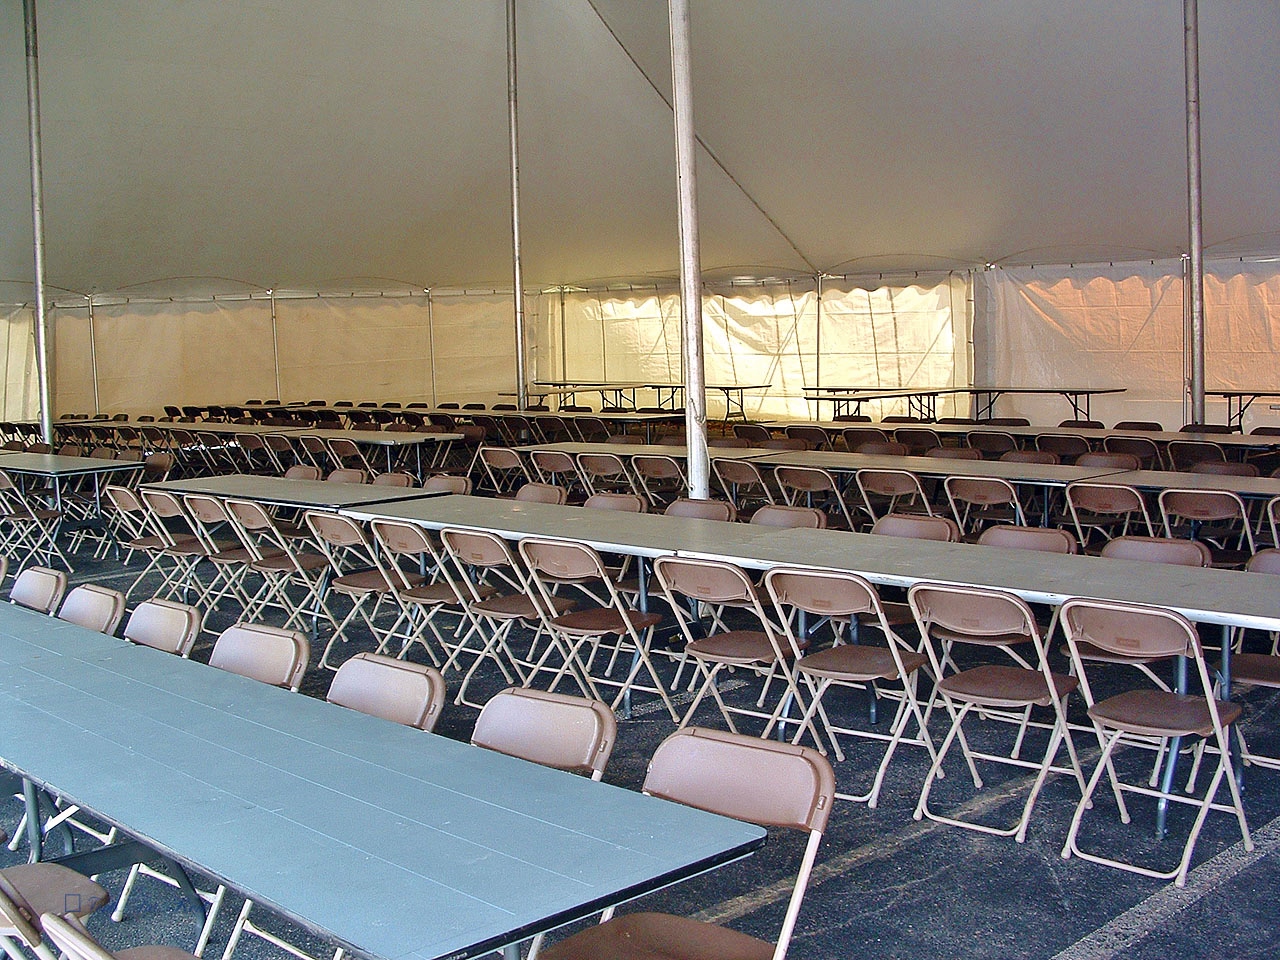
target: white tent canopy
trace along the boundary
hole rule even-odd
[[[101,319],[111,298],[299,291],[510,289],[504,0],[258,0],[239,4],[200,0],[39,0],[48,292],[62,304],[94,294]],[[821,272],[873,277],[844,285],[912,287],[918,271],[957,272],[1028,265],[1172,260],[1187,248],[1182,4],[1176,0],[993,4],[922,0],[854,4],[841,0],[693,0],[693,55],[703,269],[707,278],[811,278]],[[678,262],[665,0],[518,0],[524,277],[529,290],[674,277]],[[1280,14],[1273,0],[1201,0],[1200,26],[1205,241],[1212,258],[1280,254],[1280,183],[1273,155],[1280,138]],[[21,3],[8,0],[0,11],[0,219],[0,302],[20,305],[32,297]],[[74,376],[83,402],[94,344],[84,325],[59,323],[59,390]],[[509,351],[489,338],[483,356],[501,368]],[[128,405],[141,395],[128,391],[97,398],[97,405]],[[962,347],[969,335],[963,308],[949,322]],[[279,342],[253,369],[279,371]],[[555,342],[535,344],[548,371]],[[979,311],[1002,297],[973,294]],[[251,328],[273,326],[260,307]],[[982,356],[975,371],[1004,368]],[[361,373],[352,382],[392,388]],[[488,332],[495,304],[482,297]],[[554,317],[554,298],[537,309]]]
[[[305,0],[218,3],[207,0],[39,0],[49,284],[87,294],[172,277],[227,277],[277,289],[379,277],[433,287],[507,282],[510,260],[503,0]],[[848,271],[1169,258],[1186,250],[1182,3],[1174,1],[988,4],[910,0],[873,4],[828,0],[694,0],[695,119],[705,150],[700,159],[703,264],[708,273]],[[531,286],[673,273],[677,264],[666,13],[664,0],[518,0],[525,272]],[[1200,4],[1206,243],[1211,254],[1273,252],[1280,248],[1280,177],[1274,176],[1280,121],[1280,14],[1273,0],[1205,0]],[[31,285],[21,5],[11,0],[2,7],[0,279]]]

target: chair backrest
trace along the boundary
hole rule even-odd
[[[353,484],[364,484],[366,481],[366,475],[364,469],[344,468],[336,468],[325,477],[325,481],[329,482]]]
[[[732,521],[736,519],[736,510],[733,504],[726,501],[706,499],[676,498],[664,510],[664,515],[691,518],[727,521]]]
[[[1187,472],[1211,475],[1247,477],[1257,477],[1261,474],[1257,464],[1243,462],[1206,460],[1193,463]]]
[[[1066,419],[1059,422],[1058,426],[1065,428],[1080,428],[1103,429],[1104,425],[1102,421],[1087,419]]]
[[[1172,440],[1167,447],[1167,454],[1170,466],[1176,470],[1188,470],[1197,463],[1208,461],[1224,461],[1226,458],[1224,449],[1218,444],[1209,441],[1191,440]]]
[[[1250,572],[1262,573],[1274,575],[1280,575],[1280,548],[1269,548],[1257,551],[1248,561],[1245,569]]]
[[[554,768],[588,775],[596,781],[602,777],[616,741],[617,725],[613,710],[600,701],[524,688],[509,688],[498,693],[486,702],[476,722],[471,740],[475,745]]]
[[[315,481],[320,481],[322,474],[320,468],[310,464],[295,464],[287,468],[283,476],[287,479],[291,479]]]
[[[926,453],[931,450],[943,447],[941,438],[937,432],[930,428],[924,427],[899,427],[894,430],[893,439],[897,442],[906,444],[912,452],[917,454]],[[886,418],[885,422],[891,422]]]
[[[999,460],[1003,462],[1030,463],[1054,465],[1061,463],[1061,458],[1058,453],[1047,450],[1039,449],[1035,450],[1012,450],[1004,452],[999,456]]]
[[[414,479],[410,474],[401,472],[388,472],[379,474],[371,480],[371,485],[376,486],[386,486],[400,488],[411,488],[414,484]]]
[[[25,568],[17,576],[11,588],[9,598],[10,602],[46,614],[51,614],[60,604],[67,587],[67,577],[64,572],[38,566]]]
[[[1110,540],[1102,549],[1100,555],[1109,558],[1144,561],[1178,565],[1208,567],[1212,562],[1212,554],[1208,547],[1199,541],[1170,539],[1162,537],[1122,536]]]
[[[1078,543],[1076,537],[1066,530],[1050,527],[1034,527],[1010,525],[997,525],[988,528],[981,533],[977,542],[982,545],[1013,549],[1020,549],[1069,555],[1078,553]]]
[[[865,427],[847,427],[842,430],[842,434],[846,447],[851,451],[857,451],[860,446],[867,443],[884,443],[892,441],[887,432],[880,428],[871,426]]]
[[[429,492],[442,492],[461,495],[469,495],[472,491],[472,483],[469,477],[441,474],[428,477],[421,486],[423,490]]]
[[[889,456],[908,456],[911,451],[907,445],[896,441],[870,441],[859,444],[854,448],[853,452],[866,455]]]
[[[390,721],[428,731],[432,730],[438,721],[445,700],[446,688],[442,675],[433,667],[366,652],[361,652],[343,662],[334,675],[326,699],[330,702]]]
[[[1035,442],[1037,450],[1055,453],[1063,460],[1073,460],[1078,457],[1091,452],[1091,446],[1089,441],[1083,437],[1069,434],[1044,433],[1036,435]]]
[[[1078,456],[1075,461],[1077,466],[1092,467],[1115,468],[1121,470],[1139,470],[1142,466],[1143,460],[1134,453],[1118,451],[1089,451]]]
[[[981,450],[969,447],[953,447],[937,446],[926,450],[924,455],[936,459],[947,459],[978,460],[983,459]]]
[[[194,606],[160,598],[140,602],[128,618],[122,636],[131,642],[188,658],[198,636],[203,618],[201,612]]]
[[[773,954],[775,958],[785,957],[820,842],[834,802],[835,780],[831,765],[820,753],[809,748],[757,737],[693,727],[677,731],[660,745],[651,760],[643,789],[648,794],[765,826],[805,830],[810,833]]]
[[[1043,661],[1044,648],[1034,616],[1025,602],[1015,595],[988,588],[923,582],[913,585],[908,592],[908,602],[923,635],[931,628],[939,628],[951,638],[1002,638],[1008,636],[1021,636],[1035,643],[1039,660]],[[935,672],[941,669],[940,662],[934,661]]]
[[[873,524],[870,533],[901,538],[933,540],[943,542],[960,542],[962,534],[959,527],[953,519],[948,517],[905,514],[885,514]]]
[[[514,499],[523,502],[534,502],[561,505],[565,504],[567,500],[567,491],[562,486],[540,483],[525,483],[516,491]]]
[[[222,633],[215,643],[209,661],[210,665],[245,677],[296,691],[300,684],[309,660],[310,651],[307,637],[299,631],[252,623],[238,623]]]
[[[761,424],[751,423],[738,423],[733,426],[734,436],[752,443],[759,443],[773,439],[771,431]]]
[[[15,937],[28,947],[34,949],[43,943],[41,932],[35,921],[33,912],[29,903],[19,890],[0,871],[0,937]]]
[[[1155,421],[1131,420],[1126,420],[1115,423],[1113,430],[1134,431],[1163,432],[1163,425]]]
[[[634,494],[601,492],[591,495],[583,504],[584,508],[630,513],[646,513],[647,505],[643,497]]]
[[[802,528],[825,529],[827,525],[826,516],[820,509],[809,507],[772,504],[762,505],[752,516],[750,520],[751,524],[788,528]]]
[[[71,590],[67,595],[57,615],[58,619],[75,624],[105,634],[114,635],[125,613],[125,595],[120,591],[94,584],[82,584]]]
[[[1085,641],[1108,653],[1137,658],[1157,658],[1169,656],[1197,656],[1200,646],[1195,627],[1181,615],[1167,609],[1142,605],[1072,598],[1063,603],[1060,609],[1060,621],[1070,644]]]

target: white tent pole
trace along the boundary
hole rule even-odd
[[[96,338],[93,296],[86,298],[87,304],[90,353],[90,361],[93,381],[94,415],[101,414],[99,382],[99,376],[96,352]]]
[[[1198,56],[1198,0],[1184,0],[1184,24],[1187,162],[1189,229],[1189,285],[1191,316],[1191,343],[1190,383],[1192,422],[1205,423],[1205,343],[1204,264],[1202,225],[1199,71]]]
[[[53,444],[52,378],[50,334],[45,302],[45,252],[38,70],[38,53],[35,0],[23,0],[25,37],[32,210],[33,226],[35,322],[35,336],[41,432],[44,442]]]
[[[709,496],[709,462],[707,440],[705,374],[703,352],[701,282],[696,187],[696,141],[694,132],[690,51],[690,23],[689,0],[669,0],[669,18],[672,65],[680,246],[682,337],[682,361],[685,387],[687,455],[689,496],[705,500]]]
[[[436,359],[436,349],[434,333],[433,300],[431,288],[424,290],[426,296],[429,344],[431,356],[430,367],[430,379],[431,401],[433,406],[438,405],[439,401],[436,376],[437,372]]]
[[[516,380],[517,406],[523,410],[527,405],[527,391],[525,341],[525,322],[520,228],[518,118],[516,36],[516,0],[507,0],[507,80],[511,183],[511,217],[512,221],[514,309],[516,348]]]
[[[283,400],[281,393],[280,361],[279,350],[277,304],[274,288],[268,291],[269,299],[273,354],[273,362],[275,390],[273,397],[277,400]]]

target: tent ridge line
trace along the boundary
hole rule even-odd
[[[799,247],[791,237],[753,195],[730,170],[699,133],[694,130],[694,139],[716,165],[805,264],[812,271],[817,271],[818,267]],[[593,0],[587,0],[589,5],[610,36],[653,90],[663,104],[674,114],[674,105],[663,93],[661,89],[644,69],[611,26],[598,8]]]

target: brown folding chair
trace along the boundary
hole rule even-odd
[[[1135,527],[1140,535],[1154,536],[1155,532],[1145,500],[1137,489],[1129,486],[1098,481],[1075,481],[1065,488],[1065,502],[1080,544],[1087,548],[1091,539],[1096,533],[1105,543],[1117,536],[1128,535],[1131,528]]]
[[[643,788],[646,793],[739,819],[774,827],[803,830],[809,835],[776,944],[769,944],[730,929],[690,919],[654,913],[627,914],[583,931],[541,953],[544,960],[639,956],[660,957],[785,958],[834,796],[834,773],[826,759],[808,748],[690,727],[671,736],[654,752]]]
[[[57,615],[58,619],[104,634],[114,635],[125,613],[125,596],[120,591],[94,584],[82,584],[71,590],[66,596]]]
[[[424,492],[438,493],[445,493],[457,495],[468,495],[472,493],[473,485],[470,477],[444,474],[436,474],[425,479],[421,488]]]
[[[733,503],[739,516],[746,517],[759,507],[776,503],[776,497],[760,469],[748,460],[711,456],[711,467],[727,499]]]
[[[928,659],[899,637],[887,622],[876,591],[870,583],[857,574],[792,567],[775,567],[766,572],[765,586],[792,651],[796,676],[804,683],[811,699],[791,743],[799,744],[806,732],[822,747],[814,725],[816,714],[839,762],[846,758],[837,734],[885,743],[870,789],[861,795],[836,793],[837,798],[876,806],[886,771],[899,744],[904,743],[926,747],[932,760],[935,756],[916,692],[918,671]],[[886,696],[898,703],[888,733],[862,727],[838,726],[830,717],[823,698],[832,686],[865,690],[873,701]],[[843,625],[855,618],[873,619],[888,641],[884,646],[843,641]],[[800,629],[807,617],[827,618],[835,635],[835,644],[817,651],[804,652],[809,642]],[[906,737],[908,722],[914,722],[915,737]]]
[[[300,631],[253,623],[241,622],[230,627],[219,636],[210,655],[209,665],[252,679],[297,692],[309,661],[310,648],[306,636]]]
[[[522,502],[534,502],[555,505],[565,505],[568,500],[568,491],[563,487],[555,485],[537,482],[530,482],[523,485],[515,491],[514,500]]]
[[[191,960],[197,956],[171,946],[136,946],[117,953],[110,952],[91,937],[81,923],[70,921],[57,913],[60,908],[55,907],[40,916],[40,922],[46,934],[66,960]]]
[[[802,713],[808,708],[796,684],[791,665],[794,655],[787,642],[765,612],[756,586],[743,570],[731,562],[660,555],[653,561],[653,572],[674,615],[685,642],[680,671],[686,661],[693,663],[696,693],[679,726],[688,726],[705,696],[711,695],[730,730],[737,732],[734,715],[764,720],[763,737],[768,737],[776,725],[796,722],[782,717],[790,697],[794,699]],[[751,672],[761,679],[761,688],[754,704],[728,704],[717,684],[724,670]],[[740,612],[751,621],[748,626],[726,624],[722,614],[727,608]],[[775,706],[766,706],[774,679],[781,680],[781,691],[775,695]],[[698,617],[698,611],[706,611],[711,619],[705,624]],[[679,669],[672,686],[679,685]]]
[[[917,475],[907,471],[872,468],[862,468],[855,473],[855,481],[862,496],[866,511],[873,523],[884,515],[896,513],[921,513],[932,517],[933,509]]]
[[[683,495],[687,487],[687,480],[683,469],[678,461],[671,457],[662,455],[638,455],[631,458],[631,465],[641,486],[641,491],[648,501],[656,507],[664,507],[675,499]]]
[[[95,881],[65,866],[44,862],[11,866],[0,871],[0,944],[7,955],[15,960],[26,956],[17,944],[25,946],[41,960],[58,960],[57,956],[44,941],[45,934],[61,949],[61,945],[55,937],[57,924],[66,924],[62,914],[83,918],[100,909],[109,899],[107,891]]]
[[[63,572],[44,567],[28,567],[18,573],[10,589],[9,602],[51,616],[61,602],[67,586],[67,575]]]
[[[320,579],[323,586],[318,611],[328,618],[334,630],[323,650],[319,665],[326,669],[336,669],[330,662],[330,656],[337,642],[349,642],[347,631],[358,615],[373,637],[379,641],[379,650],[387,643],[387,635],[378,628],[377,621],[385,603],[393,598],[394,588],[386,572],[380,565],[375,549],[360,524],[348,517],[326,511],[310,510],[304,514],[304,520],[321,552],[328,562],[328,569]],[[351,606],[340,622],[328,603],[334,594],[348,598]]]
[[[1256,551],[1251,520],[1243,500],[1231,491],[1168,488],[1160,491],[1158,496],[1165,536],[1170,538],[1183,537],[1206,544],[1212,553],[1211,566],[1223,568],[1242,568]]]
[[[1097,738],[1101,754],[1075,812],[1062,853],[1153,878],[1174,880],[1176,886],[1184,885],[1197,839],[1210,809],[1235,813],[1247,852],[1253,847],[1234,772],[1226,729],[1240,717],[1239,704],[1219,702],[1195,627],[1179,614],[1163,608],[1093,600],[1071,599],[1062,604],[1061,618],[1071,657]],[[1153,868],[1082,848],[1079,833],[1087,808],[1096,808],[1095,791],[1106,773],[1122,823],[1131,821],[1124,795],[1130,793],[1195,807],[1197,812],[1178,862],[1170,869]],[[1159,658],[1184,657],[1191,665],[1196,689],[1182,694],[1152,688],[1131,689],[1104,697],[1095,694],[1088,673],[1093,660],[1078,653],[1081,642],[1114,655]],[[1218,760],[1211,781],[1201,798],[1170,788],[1182,738],[1199,737],[1216,750]],[[1121,771],[1132,772],[1116,748],[1135,744],[1148,747],[1171,740],[1165,777],[1158,787],[1122,777]],[[1231,795],[1231,805],[1214,802],[1219,788],[1225,779]]]
[[[674,721],[680,718],[650,658],[653,630],[662,619],[661,615],[634,610],[626,604],[597,551],[583,543],[530,537],[521,540],[518,546],[536,593],[536,601],[548,633],[556,640],[530,669],[529,680],[550,669],[549,656],[553,650],[560,652],[561,664],[556,668],[549,688],[553,691],[566,674],[572,677],[586,696],[600,700],[598,689],[601,685],[618,688],[611,705],[615,709],[629,701],[633,690],[658,695]],[[594,604],[552,616],[557,588],[566,583],[587,584],[599,591]],[[611,676],[618,659],[631,661],[625,677],[619,681]],[[592,674],[594,662],[603,653],[609,657],[603,671]],[[641,670],[647,677],[647,682],[641,682]]]
[[[512,686],[486,701],[476,721],[471,738],[471,744],[553,768],[585,775],[598,782],[602,777],[616,742],[617,724],[613,711],[602,701]]]
[[[199,609],[194,606],[164,599],[150,599],[138,604],[125,623],[123,638],[131,642],[188,658],[199,634],[203,618]]]
[[[1083,791],[1084,783],[1066,719],[1066,699],[1078,684],[1077,677],[1053,673],[1049,665],[1045,644],[1030,608],[1018,597],[997,590],[946,584],[916,583],[908,591],[908,600],[915,617],[936,682],[934,695],[950,715],[950,727],[925,778],[914,816],[993,835],[1012,836],[1021,844],[1025,837],[1034,804],[1051,769],[1060,747],[1065,742],[1072,772]],[[962,809],[945,815],[929,807],[929,796],[952,746],[958,740],[976,789],[983,786],[975,761],[979,760],[1034,770],[1036,774],[1017,822],[1007,827],[961,817]],[[1005,720],[1019,727],[1013,748],[1007,755],[976,749],[963,731],[964,721],[973,714],[985,719]],[[1006,648],[1014,640],[1031,645],[1032,656],[1018,665],[983,663],[958,669],[950,653],[955,644]],[[1052,709],[1047,744],[1039,760],[1023,759],[1020,751],[1035,707]]]
[[[481,445],[478,449],[472,465],[472,473],[476,462],[480,465],[489,488],[495,494],[501,496],[509,496],[532,479],[518,452],[504,447]]]
[[[811,507],[822,510],[828,517],[827,527],[838,526],[848,530],[857,530],[861,523],[855,521],[849,507],[833,475],[824,469],[813,467],[780,465],[775,468],[775,478],[787,505]]]
[[[362,651],[347,660],[335,672],[326,696],[328,701],[369,715],[426,731],[433,731],[442,710],[446,691],[444,678],[435,668]]]
[[[1022,503],[1015,486],[1003,478],[991,477],[953,476],[944,477],[943,486],[954,519],[966,536],[973,537],[979,534],[984,527],[993,524],[1010,523],[1024,526],[1028,523]]]
[[[768,526],[784,528],[796,528],[825,529],[827,524],[826,514],[817,508],[802,506],[793,506],[782,504],[766,504],[759,507],[751,516],[749,523],[759,526]]]

